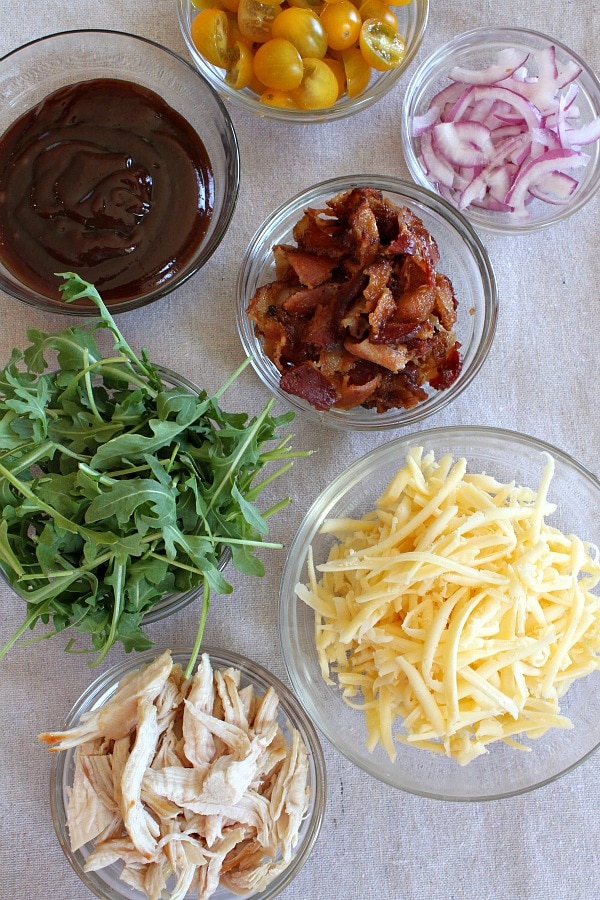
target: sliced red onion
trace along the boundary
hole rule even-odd
[[[554,171],[544,176],[537,184],[531,184],[528,189],[532,196],[543,201],[551,204],[560,205],[567,201],[572,195],[576,189],[579,183],[577,179],[564,172]]]
[[[549,151],[545,156],[527,162],[520,170],[505,198],[505,202],[512,207],[516,215],[523,215],[525,211],[525,203],[531,187],[535,185],[539,186],[547,175],[558,173],[565,173],[574,168],[580,168],[587,162],[589,158],[580,153],[570,150]]]
[[[556,82],[557,90],[560,90],[572,83],[578,78],[582,71],[582,69],[580,65],[571,60],[567,64],[563,70],[558,74]]]
[[[432,130],[432,140],[434,149],[448,162],[455,166],[480,166],[487,163],[493,153],[490,131],[486,126],[478,122],[461,120],[456,122],[438,123]]]
[[[570,147],[576,149],[589,144],[594,143],[600,139],[600,117],[583,126],[571,129],[567,133],[567,139]]]
[[[528,135],[523,134],[513,138],[506,139],[488,164],[458,196],[458,209],[465,209],[475,200],[481,200],[488,190],[488,181],[499,167],[506,168],[511,165],[510,160],[510,155],[523,147],[528,141]]]
[[[435,153],[432,146],[432,141],[431,132],[425,132],[421,138],[421,155],[430,181],[440,186],[451,188],[454,186],[455,169]]]
[[[529,56],[528,52],[520,51],[514,48],[507,48],[499,51],[496,63],[484,70],[471,70],[458,66],[452,68],[448,76],[451,80],[465,84],[478,85],[488,85],[495,84],[507,78],[524,65]]]
[[[463,209],[471,205],[520,217],[527,215],[527,208],[534,199],[553,204],[566,203],[578,187],[578,179],[569,172],[585,165],[590,158],[580,151],[582,147],[600,140],[600,117],[584,125],[579,125],[580,111],[576,103],[579,88],[575,82],[582,68],[572,61],[558,71],[555,46],[548,46],[530,54],[513,48],[500,51],[494,64],[478,72],[455,66],[448,75],[453,81],[431,99],[429,110],[415,119],[413,135],[421,138],[421,155],[428,177],[442,195]],[[534,59],[537,75],[529,74],[526,64],[530,56]]]
[[[420,136],[425,132],[430,130],[440,117],[440,107],[436,105],[429,108],[426,113],[421,116],[415,116],[412,123],[414,136]]]
[[[529,101],[520,94],[503,86],[488,85],[486,86],[472,86],[467,89],[455,104],[452,120],[464,118],[472,103],[485,99],[506,104],[509,109],[509,116],[513,117],[513,121],[518,118],[526,123],[529,128],[539,127],[543,119],[539,111]]]

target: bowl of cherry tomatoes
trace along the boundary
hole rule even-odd
[[[178,0],[179,21],[184,38],[195,65],[221,97],[256,114],[281,121],[308,124],[341,119],[371,106],[395,86],[411,64],[421,44],[428,20],[429,0],[314,0]]]

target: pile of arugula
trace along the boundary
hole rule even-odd
[[[238,571],[259,576],[265,573],[256,548],[281,546],[264,540],[268,518],[288,504],[289,497],[262,513],[254,504],[263,489],[291,466],[293,457],[308,455],[290,450],[289,437],[277,438],[278,430],[293,418],[293,412],[273,418],[271,400],[259,416],[249,420],[247,414],[223,412],[218,400],[242,369],[233,374],[214,397],[170,384],[163,370],[151,363],[144,349],[138,358],[125,339],[95,288],[72,273],[63,273],[61,291],[66,302],[88,297],[98,306],[99,316],[83,327],[70,327],[57,334],[28,330],[29,348],[14,351],[0,378],[0,565],[14,589],[28,603],[24,622],[0,651],[0,656],[40,621],[53,627],[42,638],[70,629],[89,635],[97,666],[116,641],[128,651],[146,649],[153,644],[142,629],[142,616],[170,595],[201,586],[203,598],[197,635],[188,671],[192,670],[199,651],[212,592],[229,593],[233,589],[220,572],[227,556]],[[102,357],[93,334],[103,327],[113,334],[114,354]],[[48,372],[47,353],[53,352],[58,368]],[[261,475],[269,463],[282,463],[270,475]],[[271,450],[264,446],[278,439]]]

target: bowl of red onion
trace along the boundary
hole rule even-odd
[[[573,51],[554,38],[528,29],[483,27],[459,35],[430,55],[417,69],[407,87],[402,114],[402,141],[407,164],[414,181],[437,192],[461,211],[476,228],[499,233],[528,233],[554,225],[580,210],[600,187],[600,81],[587,64]]]

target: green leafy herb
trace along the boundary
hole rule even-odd
[[[290,450],[288,437],[279,438],[279,430],[290,422],[294,413],[272,416],[272,400],[257,417],[222,411],[218,400],[244,367],[233,374],[213,398],[176,385],[142,352],[137,356],[122,335],[96,289],[73,273],[63,273],[62,294],[67,303],[86,296],[98,306],[99,318],[53,335],[30,329],[26,351],[15,350],[0,376],[0,564],[6,578],[28,605],[22,625],[0,651],[0,657],[39,621],[52,626],[43,638],[69,629],[89,635],[97,666],[116,641],[128,651],[145,649],[152,645],[142,626],[143,616],[172,594],[202,588],[202,602],[198,632],[188,670],[192,669],[200,647],[212,593],[229,593],[233,589],[221,573],[228,558],[243,573],[262,576],[264,569],[256,549],[281,545],[266,541],[269,517],[289,503],[288,498],[262,513],[254,503],[266,486],[290,468],[294,457],[308,455]],[[102,357],[93,332],[108,328],[114,339],[114,354]],[[57,368],[49,372],[49,357],[56,360]],[[266,476],[262,470],[273,464],[276,468]]]

